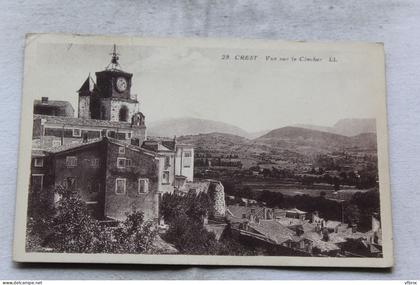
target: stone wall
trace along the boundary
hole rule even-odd
[[[159,181],[158,176],[159,165],[155,157],[144,153],[140,151],[125,147],[124,153],[119,152],[120,146],[109,142],[107,152],[106,175],[105,216],[119,220],[124,220],[127,213],[131,213],[134,210],[143,211],[145,220],[157,220],[159,203],[158,194]],[[126,180],[126,190],[124,194],[116,194],[116,179],[121,178]],[[148,193],[139,193],[139,178],[148,179],[149,185],[149,189]],[[122,158],[131,159],[131,167],[118,168],[117,163],[117,158]]]
[[[209,214],[210,218],[217,218],[224,217],[226,209],[224,187],[220,181],[211,181],[207,193],[211,199],[212,203],[212,208],[210,213]]]
[[[186,183],[185,187],[182,192],[187,192],[193,191],[197,194],[202,192],[207,193],[211,200],[211,208],[209,214],[209,218],[220,218],[225,216],[226,211],[225,196],[224,187],[220,181],[214,180],[207,180],[197,181]]]
[[[78,114],[79,119],[80,118],[89,119],[91,118],[90,109],[90,96],[80,96],[79,94]]]
[[[121,100],[111,99],[110,106],[110,116],[109,120],[112,121],[119,121],[119,115],[120,109],[124,106],[128,108],[127,122],[131,122],[131,119],[138,109],[138,103],[128,102],[126,102]]]

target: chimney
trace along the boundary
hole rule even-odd
[[[48,104],[48,97],[42,97],[41,99],[41,103],[44,104]]]

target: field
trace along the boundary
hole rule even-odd
[[[310,187],[306,187],[298,183],[293,183],[271,182],[263,181],[259,182],[255,181],[251,181],[249,182],[243,182],[242,185],[247,186],[254,191],[262,191],[266,190],[279,193],[290,196],[301,195],[308,195],[312,197],[320,196],[323,191],[326,195],[325,198],[332,199],[343,200],[347,200],[351,199],[352,195],[358,192],[364,193],[373,189],[356,189],[355,187],[345,186],[341,186],[341,190],[335,191],[332,185],[324,184],[316,184]]]

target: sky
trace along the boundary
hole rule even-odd
[[[377,89],[378,68],[373,63],[370,53],[361,49],[325,49],[288,45],[283,48],[224,48],[219,46],[151,45],[118,45],[122,70],[133,74],[132,93],[138,94],[140,109],[146,117],[146,123],[171,118],[190,117],[220,121],[235,125],[249,132],[253,132],[297,124],[309,124],[331,126],[339,120],[345,118],[374,118],[379,100]],[[106,44],[38,43],[30,59],[24,59],[31,62],[25,74],[25,95],[35,99],[45,96],[53,100],[66,100],[72,102],[77,117],[78,90],[89,74],[96,80],[94,73],[105,69],[111,59],[112,43]],[[315,57],[322,60],[315,62],[300,59]],[[329,57],[334,57],[337,62],[329,62]]]

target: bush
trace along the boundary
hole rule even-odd
[[[43,214],[33,215],[28,221],[27,239],[26,239],[28,251],[41,251],[44,247],[48,247],[57,252],[86,253],[151,253],[155,250],[153,243],[157,235],[157,230],[154,224],[150,221],[144,221],[143,213],[136,211],[128,215],[125,221],[119,223],[114,227],[110,227],[103,224],[89,215],[87,206],[76,192],[68,190],[66,187],[58,186],[55,191],[61,197],[56,206],[54,215],[47,217]],[[31,214],[37,212],[31,210]]]

